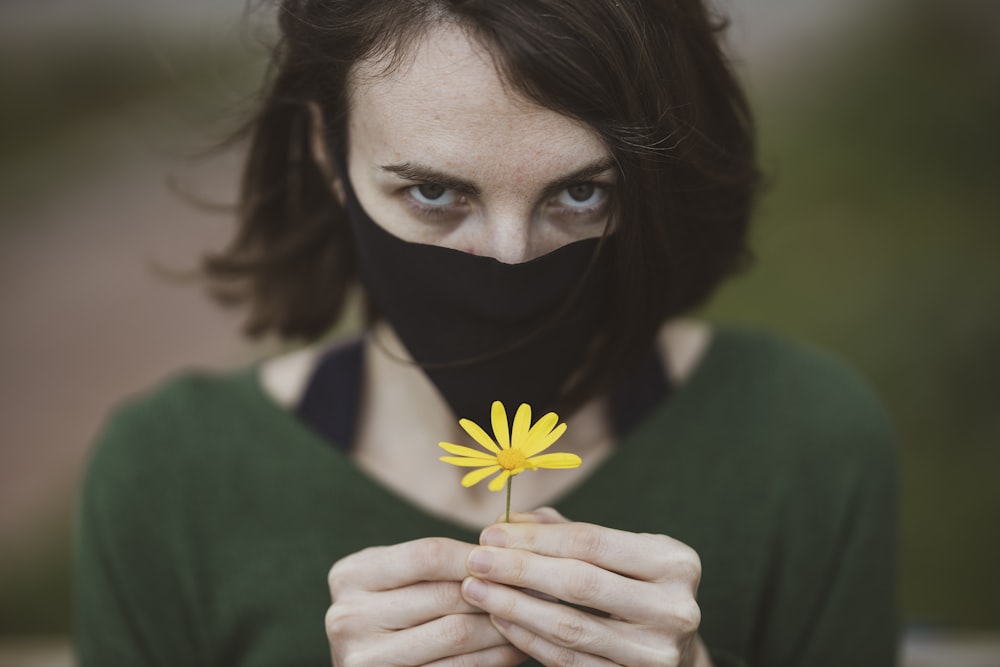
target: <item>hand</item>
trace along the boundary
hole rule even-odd
[[[712,664],[697,634],[701,614],[695,599],[701,573],[700,560],[692,548],[663,535],[636,534],[589,524],[570,522],[553,510],[546,509],[527,515],[511,515],[511,523],[497,523],[481,533],[481,547],[470,551],[468,565],[470,576],[462,583],[462,594],[469,603],[491,614],[495,625],[513,645],[546,665],[646,665],[692,667]],[[585,607],[588,611],[574,608],[559,601]]]
[[[527,659],[497,631],[486,614],[463,600],[460,591],[460,582],[467,575],[466,562],[474,546],[446,538],[427,538],[390,546],[369,548],[341,559],[330,569],[329,580],[332,603],[326,615],[326,629],[334,666],[341,667],[360,665],[433,665],[437,667],[470,665],[500,667],[517,665]]]

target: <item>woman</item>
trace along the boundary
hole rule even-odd
[[[697,0],[537,0],[531,3],[443,0],[296,0],[283,3],[274,81],[252,125],[239,235],[229,251],[206,264],[223,297],[250,305],[249,332],[314,341],[304,349],[232,375],[187,374],[117,412],[96,450],[85,485],[79,563],[79,627],[82,664],[287,665],[344,665],[515,665],[531,659],[547,665],[886,665],[894,655],[894,467],[890,433],[876,401],[852,373],[825,355],[765,334],[723,329],[681,319],[745,261],[746,228],[757,180],[749,112],[716,42],[717,29]],[[568,417],[559,449],[583,458],[578,469],[517,476],[514,508],[543,508],[494,524],[503,502],[483,486],[461,487],[462,470],[440,463],[437,441],[471,444],[457,418],[496,425],[495,399],[512,411],[521,402]],[[362,339],[332,348],[316,343],[340,317],[347,297],[359,282],[369,309]]]

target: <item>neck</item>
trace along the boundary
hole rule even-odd
[[[481,527],[494,521],[503,508],[503,498],[480,484],[466,490],[458,482],[466,471],[440,462],[437,442],[446,441],[477,447],[459,426],[447,404],[421,369],[414,364],[389,326],[381,323],[373,328],[366,342],[365,387],[354,455],[359,466],[401,495],[430,512],[471,527]],[[567,422],[570,428],[555,448],[580,455],[584,462],[581,468],[554,473],[549,470],[518,475],[514,508],[530,509],[551,503],[594,470],[611,450],[612,441],[605,400],[594,400],[584,405]]]

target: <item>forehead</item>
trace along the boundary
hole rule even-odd
[[[379,160],[418,160],[465,171],[481,169],[485,159],[495,167],[506,164],[519,170],[533,164],[540,167],[592,161],[609,155],[596,131],[576,120],[543,107],[513,90],[499,75],[487,49],[455,24],[434,26],[412,44],[396,66],[387,68],[385,59],[364,61],[355,66],[350,79],[349,139],[353,151],[359,142]]]

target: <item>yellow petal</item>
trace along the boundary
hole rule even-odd
[[[542,431],[537,438],[529,434],[529,441],[526,445],[523,451],[525,456],[533,456],[545,450],[557,441],[567,429],[566,423],[562,423],[547,432]]]
[[[445,442],[439,442],[437,445],[449,453],[458,456],[465,456],[469,457],[487,459],[492,461],[496,461],[496,455],[467,447]]]
[[[552,453],[530,458],[530,462],[539,468],[562,469],[578,467],[582,462],[581,458],[575,454],[565,453]]]
[[[549,412],[542,417],[530,428],[525,442],[522,446],[522,450],[526,451],[533,448],[535,443],[552,431],[553,427],[558,423],[558,416],[553,412]]]
[[[492,474],[500,470],[500,466],[493,466],[495,467],[484,468],[467,473],[462,479],[461,483],[463,487],[469,487],[488,477]]]
[[[459,424],[475,441],[488,450],[495,453],[499,453],[500,449],[496,444],[485,432],[479,425],[472,421],[467,419],[460,419]]]
[[[502,449],[509,449],[510,447],[508,419],[505,408],[502,402],[498,401],[494,401],[492,405],[491,414],[492,428],[497,442]]]
[[[539,418],[538,421],[529,429],[528,437],[531,438],[548,433],[555,426],[558,421],[558,415],[552,411]]]
[[[454,465],[464,467],[479,467],[497,465],[496,460],[488,460],[477,458],[454,457],[450,456],[443,456],[438,458],[439,460]]]
[[[528,404],[522,403],[519,407],[515,415],[512,431],[511,446],[518,449],[523,447],[527,438],[528,433],[531,420],[531,409]]]
[[[490,491],[499,491],[503,489],[508,479],[511,475],[511,471],[504,470],[490,482],[488,487]]]

